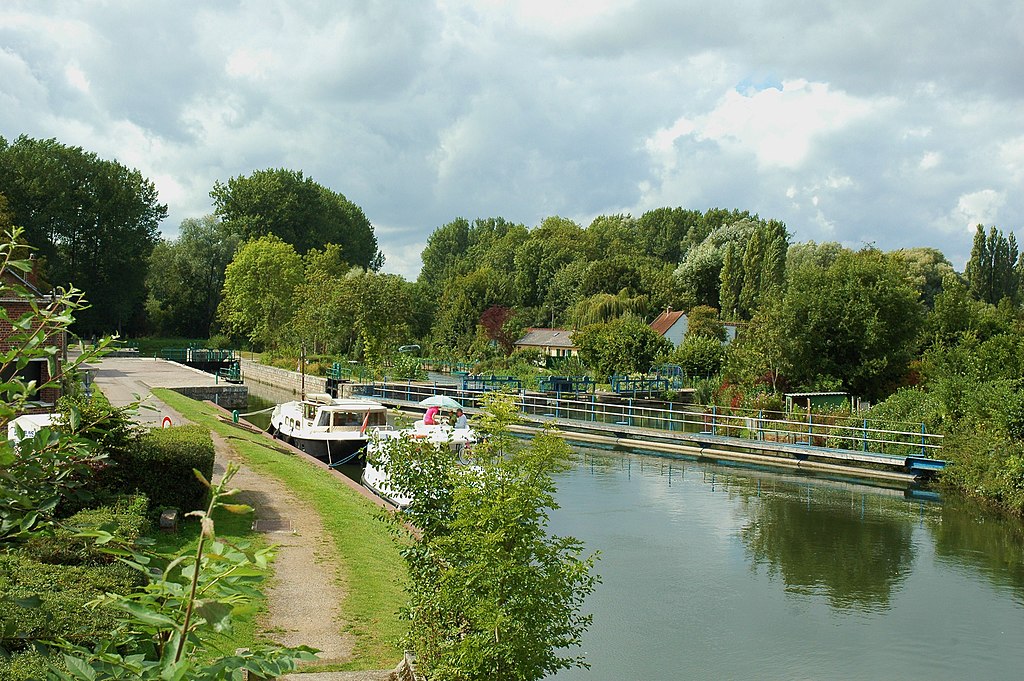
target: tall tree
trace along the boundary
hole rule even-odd
[[[903,265],[894,257],[872,249],[843,255],[827,268],[803,267],[794,274],[784,297],[780,318],[775,321],[785,332],[784,346],[793,384],[815,389],[821,381],[837,380],[852,393],[874,399],[885,396],[895,388],[906,372],[923,320],[923,306],[919,303],[917,291],[909,284]]]
[[[738,319],[740,314],[740,295],[743,288],[743,263],[742,256],[737,252],[741,250],[737,244],[729,243],[726,248],[723,258],[723,264],[720,274],[720,290],[719,303],[722,316],[728,319]]]
[[[689,249],[684,259],[675,272],[677,279],[682,287],[691,293],[696,303],[711,306],[718,306],[721,296],[721,273],[724,263],[725,254],[729,244],[734,244],[738,252],[745,252],[745,244],[758,227],[758,223],[751,219],[746,218],[713,229],[704,240]]]
[[[233,335],[247,339],[258,346],[269,347],[280,338],[292,316],[294,307],[294,291],[303,281],[303,267],[301,258],[291,245],[274,236],[266,236],[244,243],[227,268],[219,316],[225,327]]]
[[[383,263],[373,228],[361,209],[340,193],[331,190],[304,176],[302,172],[280,168],[255,171],[252,175],[231,178],[227,183],[216,182],[210,194],[214,201],[216,214],[230,230],[247,240],[271,234],[290,244],[301,254],[329,243],[340,245],[345,259],[351,264],[378,270]]]
[[[342,259],[340,246],[328,243],[323,250],[312,249],[304,257],[304,282],[296,287],[293,294],[295,311],[290,323],[291,333],[301,347],[310,349],[315,353],[337,352],[354,324],[342,300],[342,278],[349,268]]]
[[[560,217],[549,217],[529,233],[529,237],[521,246],[515,257],[516,273],[516,285],[519,303],[524,306],[540,306],[546,299],[549,288],[556,273],[562,268],[574,261],[585,258],[587,245],[585,233],[576,222]]]
[[[458,267],[469,246],[469,221],[463,218],[458,218],[432,231],[421,255],[422,265],[418,281],[437,293],[441,291],[446,280],[460,273]]]
[[[979,224],[976,229],[971,255],[965,270],[965,275],[970,291],[976,299],[996,305],[1003,298],[1017,299],[1021,269],[1016,241],[1012,233],[1008,237],[995,227],[990,227],[987,237],[983,226]]]
[[[476,327],[481,315],[486,309],[495,305],[511,306],[513,295],[509,292],[513,285],[512,280],[506,273],[497,271],[489,267],[481,267],[463,276],[452,279],[444,289],[439,305],[432,333],[434,340],[440,347],[465,350],[472,342],[476,332]]]
[[[238,244],[238,235],[228,232],[214,216],[209,215],[199,219],[189,218],[182,222],[178,238],[174,240],[161,240],[153,250],[147,282],[150,294],[148,307],[150,319],[162,333],[192,337],[207,337],[215,320],[227,266],[231,262]]]
[[[95,334],[109,331],[134,332],[142,329],[149,257],[157,241],[157,226],[167,213],[166,206],[159,203],[155,186],[138,171],[102,158],[79,147],[67,147],[54,139],[36,140],[23,135],[10,145],[0,136],[0,192],[6,195],[14,223],[24,228],[24,239],[42,255],[44,278],[55,285],[72,284],[83,291],[92,306],[79,312],[75,329],[82,334]]]
[[[603,216],[596,217],[587,228],[585,233],[589,246],[587,255],[592,260],[599,260],[613,257],[634,256],[643,253],[641,243],[637,237],[637,227],[636,222],[630,215],[621,215]]]
[[[485,414],[475,418],[474,426],[485,436],[473,452],[478,464],[471,467],[457,465],[452,449],[406,438],[392,438],[381,446],[387,449],[385,463],[392,486],[413,500],[397,517],[403,529],[417,528],[404,553],[410,575],[407,644],[415,651],[420,667],[430,679],[538,681],[562,669],[587,666],[581,657],[571,657],[591,619],[579,610],[598,580],[592,573],[595,557],[584,557],[582,544],[574,538],[548,534],[549,510],[556,508],[554,474],[566,470],[570,451],[565,442],[549,431],[523,444],[509,430],[518,417],[512,396],[493,393]]]
[[[413,300],[411,286],[397,275],[364,271],[358,276],[349,276],[345,282],[352,285],[346,289],[346,301],[348,308],[355,311],[354,329],[358,336],[358,356],[371,363],[383,360],[394,354],[398,346],[408,342],[410,333],[410,320],[413,315]]]
[[[921,302],[929,309],[933,308],[936,296],[942,292],[946,281],[952,281],[959,278],[952,265],[940,251],[932,248],[911,248],[894,251],[895,255],[904,261],[909,279],[912,284],[919,292]]]
[[[680,207],[674,208],[666,208],[653,209],[643,214],[637,221],[638,238],[644,252],[665,262],[676,264],[681,260],[689,243],[687,239],[690,231],[703,219],[699,211],[687,210]]]

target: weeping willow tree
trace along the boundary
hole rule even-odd
[[[599,323],[605,323],[628,315],[642,318],[647,315],[649,307],[649,297],[645,295],[630,296],[630,290],[624,289],[617,294],[599,293],[584,299],[572,305],[568,312],[568,316],[574,328],[581,328],[588,325]]]

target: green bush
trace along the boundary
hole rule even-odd
[[[716,375],[720,370],[725,360],[726,352],[721,342],[717,339],[698,335],[688,335],[680,345],[669,354],[669,362],[680,365],[687,376],[707,378]]]
[[[59,637],[74,641],[93,641],[108,635],[117,624],[119,612],[107,607],[88,608],[87,603],[105,593],[129,593],[143,582],[141,573],[121,563],[101,566],[59,566],[40,563],[26,556],[13,553],[0,556],[0,631],[13,631],[15,638],[6,640],[8,649],[27,649],[34,640],[51,640]],[[38,607],[24,607],[15,602],[37,596],[40,602]]]
[[[49,662],[58,668],[64,670],[63,659],[58,653],[50,657],[36,650],[25,650],[14,654],[7,658],[0,656],[0,681],[32,681],[47,678],[47,672],[50,667]]]
[[[209,431],[198,426],[188,425],[164,429],[154,429],[143,435],[127,451],[111,453],[111,461],[115,464],[100,472],[103,487],[126,493],[144,494],[150,501],[151,508],[174,507],[187,511],[203,508],[208,490],[193,474],[193,469],[199,470],[208,480],[212,477],[215,452]]]
[[[132,544],[149,529],[147,497],[141,495],[120,497],[111,505],[80,511],[65,521],[65,527],[60,528],[52,535],[36,535],[25,543],[23,550],[26,555],[42,563],[69,565],[98,565],[110,563],[114,560],[110,554],[97,550],[93,541],[74,537],[75,529],[92,529],[103,528],[119,539]]]
[[[1003,435],[983,428],[970,433],[962,431],[949,435],[944,443],[943,454],[948,463],[941,480],[945,486],[989,503],[1003,510],[1019,516],[1024,515],[1024,444],[1009,440]]]
[[[212,349],[234,349],[237,345],[230,337],[224,334],[215,334],[210,337],[205,346]]]

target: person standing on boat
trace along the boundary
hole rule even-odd
[[[440,411],[440,408],[436,406],[429,406],[424,415],[423,421],[425,425],[437,425],[437,417]]]
[[[466,416],[461,408],[456,410],[456,418],[454,426],[455,429],[464,429],[468,428],[468,420]]]

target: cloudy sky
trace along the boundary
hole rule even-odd
[[[682,0],[444,0],[189,2],[181,0],[1,0],[0,5],[0,135],[58,139],[139,169],[155,183],[171,215],[161,228],[172,237],[182,219],[210,213],[212,183],[272,166],[298,169],[358,204],[374,225],[390,271],[414,278],[427,235],[452,219],[500,216],[532,227],[551,214],[573,218],[585,226],[598,214],[641,213],[660,206],[740,208],[785,221],[795,241],[839,241],[851,247],[937,247],[960,269],[969,255],[973,226],[979,223],[1024,231],[1024,7],[1020,0],[761,1],[721,2]]]

